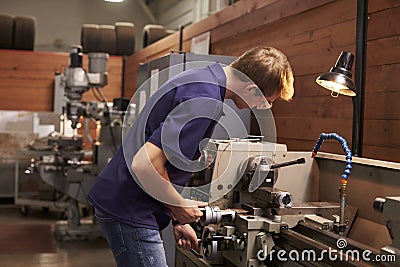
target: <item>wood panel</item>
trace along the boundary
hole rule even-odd
[[[399,33],[400,25],[400,19],[398,19],[400,16],[400,4],[399,6],[373,13],[369,13],[368,26],[368,40],[373,40],[381,38],[400,34]]]
[[[277,47],[287,55],[290,60],[293,56],[305,54],[311,59],[318,59],[318,57],[310,56],[309,54],[321,50],[325,53],[333,47],[343,47],[346,45],[353,44],[355,39],[354,35],[355,31],[354,24],[354,20],[350,20],[342,23],[329,26],[324,28],[314,29],[310,29],[304,32],[294,35],[296,22],[300,18],[300,14],[279,22],[274,23],[274,25],[267,25],[221,41],[212,44],[211,48],[212,54],[222,54],[239,55],[246,50],[256,46],[264,45]],[[339,38],[331,38],[328,36],[335,33],[341,33]],[[313,20],[308,20],[306,16],[306,23],[315,24]],[[317,11],[307,13],[319,13]],[[235,43],[234,47],[229,44]]]
[[[50,111],[53,109],[54,87],[54,78],[56,72],[61,73],[69,64],[69,53],[53,53],[11,50],[0,50],[0,110],[19,110],[42,111]],[[107,99],[112,100],[112,98],[120,96],[121,89],[122,67],[122,58],[117,56],[110,56],[108,63],[108,70],[109,74],[108,85],[102,89]],[[87,101],[95,100],[96,99],[88,92],[83,99]],[[85,54],[84,59],[84,68],[87,69],[88,58]]]
[[[258,10],[269,6],[280,0],[257,0],[251,1],[245,0],[247,1],[240,1],[205,19],[194,24],[190,25],[184,29],[184,39],[189,40],[193,37],[205,32],[210,31],[222,25],[229,23],[234,20],[243,17],[247,14],[252,14]]]
[[[292,101],[288,102],[278,101],[274,102],[273,113],[280,117],[298,117],[300,112],[307,116],[312,116],[313,118],[317,118],[352,119],[352,99],[348,97],[342,96],[335,98],[331,97],[328,93],[328,95],[317,97],[294,97]]]
[[[367,64],[366,72],[364,138],[363,147],[364,151],[363,156],[377,159],[395,161],[399,162],[400,143],[397,137],[400,129],[400,110],[396,102],[400,95],[400,88],[399,86],[400,76],[395,74],[400,71],[400,53],[399,45],[400,26],[398,18],[400,14],[400,5],[398,1],[370,1],[368,27]]]
[[[289,16],[293,13],[297,13],[315,6],[322,5],[326,3],[332,2],[332,0],[319,1],[315,0],[309,0],[305,1],[296,1],[296,3],[284,1],[241,1],[231,6],[232,9],[226,9],[198,23],[191,25],[184,29],[183,34],[183,40],[188,41],[193,37],[202,33],[208,30],[213,30],[211,37],[220,35],[218,32],[214,34],[214,28],[218,29],[231,25],[234,19],[240,19],[237,23],[241,24],[245,21],[253,21],[254,23],[248,26],[257,27],[257,23],[260,25],[281,19],[283,17]],[[135,78],[134,72],[136,72],[139,63],[143,63],[161,56],[178,49],[179,35],[176,33],[165,38],[161,41],[155,43],[136,53],[128,58],[128,67],[125,73],[130,77]],[[134,94],[135,88],[135,79],[130,79],[127,83],[125,89],[128,97]],[[267,19],[257,20],[254,16],[253,12],[257,12],[259,16],[266,16],[262,14],[266,12],[272,14],[281,14],[271,16]],[[236,55],[233,53],[218,53],[218,51],[213,51],[211,46],[212,53],[217,54]],[[184,51],[190,50],[189,42],[186,42]],[[223,28],[221,32],[226,32]],[[231,35],[231,31],[227,31]]]
[[[388,92],[399,91],[400,79],[400,75],[395,75],[400,73],[400,63],[395,64],[381,65],[369,67],[366,68],[366,92],[369,93],[373,92],[374,93]]]
[[[400,139],[398,133],[400,133],[400,123],[398,119],[392,120],[378,120],[370,119],[365,121],[364,129],[365,129],[364,135],[365,143],[371,146],[376,146],[393,148],[400,149]]]
[[[314,140],[307,140],[288,138],[278,137],[277,142],[279,143],[286,144],[289,151],[312,151],[319,137],[320,136],[316,136]],[[330,141],[325,141],[319,150],[321,152],[327,152],[332,153],[341,154],[344,152],[343,151],[340,144],[336,142],[329,140]]]
[[[351,144],[351,127],[352,121],[349,119],[344,119],[322,118],[317,120],[312,117],[280,117],[275,116],[277,135],[283,138],[289,138],[307,140],[313,140],[318,137],[322,133],[328,133],[335,132],[343,137]]]
[[[304,75],[299,75],[295,73],[294,72],[295,77],[294,82],[295,93],[294,98],[307,97],[314,97],[325,96],[330,95],[330,91],[327,90],[319,86],[315,81],[316,79],[321,73],[316,73]]]
[[[364,154],[373,159],[378,159],[387,161],[400,162],[400,148],[384,147],[378,146],[364,145],[363,150],[364,148]]]
[[[236,19],[229,21],[229,23],[220,24],[212,30],[211,42],[215,43],[221,40],[228,39],[234,35],[238,35],[241,33],[246,32],[250,29],[255,29],[261,26],[271,24],[277,21],[281,21],[288,17],[299,14],[307,10],[309,10],[325,4],[332,1],[304,0],[294,0],[292,1],[275,1],[265,7],[255,10],[251,13],[247,13]]]
[[[355,9],[348,10],[343,7],[348,4],[341,1],[336,1],[319,8],[311,8],[309,5],[309,10],[302,13],[297,13],[282,20],[271,21],[273,23],[265,23],[261,26],[254,28],[250,28],[241,34],[237,34],[237,29],[232,30],[224,29],[225,34],[234,33],[221,41],[216,37],[216,41],[212,43],[211,52],[218,54],[224,54],[222,53],[237,55],[252,47],[260,45],[270,45],[278,47],[286,53],[289,57],[293,55],[308,53],[324,47],[330,48],[333,40],[325,38],[329,32],[325,30],[321,31],[317,29],[322,29],[330,25],[336,25],[338,19],[337,14],[330,11],[331,9],[340,10],[340,17],[344,19],[340,22],[344,22],[355,19]],[[354,34],[347,34],[345,30],[340,30],[341,34],[339,38],[344,38],[348,36],[353,39]],[[224,27],[219,27],[212,31],[212,35],[220,36],[219,32]],[[314,43],[314,39],[322,39],[321,43]],[[290,4],[293,2],[287,1],[280,1],[280,3]],[[273,13],[273,10],[267,10],[268,14]],[[242,17],[238,23],[243,23]],[[252,21],[254,19],[249,17],[248,20]],[[300,19],[303,23],[297,23]],[[261,17],[257,20],[263,21]],[[323,16],[324,20],[320,21]]]
[[[68,64],[68,58],[67,54],[56,53],[51,54],[40,52],[35,53],[26,51],[0,50],[0,93],[1,97],[0,104],[0,109],[9,110],[25,110],[48,111],[52,109],[52,105],[54,81],[54,74],[58,71],[63,64]]]
[[[397,0],[371,0],[373,1],[369,1],[368,6],[369,4],[369,14],[380,11],[393,8],[400,6],[400,2]]]
[[[400,109],[399,105],[396,100],[400,100],[400,89],[399,91],[380,93],[366,93],[365,106],[366,106],[365,113],[365,117],[366,121],[371,119],[376,120],[399,120],[400,116]]]
[[[376,66],[400,63],[400,38],[399,40],[400,31],[399,34],[396,36],[387,37],[371,41],[368,41],[367,56],[367,65],[368,67],[372,66]]]
[[[342,51],[354,51],[354,45],[349,45],[347,46],[330,48],[325,50],[315,51],[309,52],[311,53],[294,56],[288,58],[290,62],[293,67],[295,75],[316,74],[320,74],[326,72],[328,72],[330,68],[334,65],[338,57]]]

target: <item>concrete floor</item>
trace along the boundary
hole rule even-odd
[[[88,267],[92,266],[101,267],[109,267],[116,266],[111,252],[108,248],[106,241],[102,238],[98,238],[93,240],[77,241],[56,241],[57,247],[57,253],[24,254],[4,255],[0,255],[0,266],[3,267]],[[40,209],[32,209],[27,216],[21,216],[19,207],[12,205],[0,205],[0,224],[4,223],[27,224],[36,224],[40,223],[55,224],[58,219],[59,214],[55,211],[44,212]]]

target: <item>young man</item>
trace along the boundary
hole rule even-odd
[[[277,99],[289,101],[294,94],[292,70],[286,56],[277,49],[270,47],[257,47],[246,52],[230,65],[225,67],[218,63],[202,68],[186,71],[172,78],[157,90],[146,104],[126,137],[122,146],[100,174],[89,194],[89,199],[95,207],[96,218],[106,237],[118,266],[167,266],[162,242],[159,231],[166,227],[172,219],[174,223],[174,233],[178,246],[188,249],[198,249],[198,242],[194,231],[188,223],[196,221],[202,214],[199,208],[207,204],[183,199],[180,193],[191,177],[191,173],[205,166],[198,166],[199,146],[206,138],[210,138],[216,123],[221,116],[224,99],[232,99],[238,108],[256,108],[261,109],[270,108],[272,103]]]

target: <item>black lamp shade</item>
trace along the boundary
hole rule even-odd
[[[357,93],[356,87],[351,79],[352,76],[351,71],[352,65],[354,60],[354,56],[349,52],[342,52],[339,57],[334,67],[332,67],[328,73],[325,73],[317,77],[316,81],[319,85],[336,93],[351,96],[355,96]]]

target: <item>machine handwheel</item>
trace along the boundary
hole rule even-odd
[[[218,244],[216,240],[212,240],[213,236],[215,235],[215,231],[213,227],[205,227],[203,231],[202,238],[202,252],[204,256],[207,260],[211,260],[211,261],[215,259],[217,255],[217,253],[218,247],[217,249]]]

